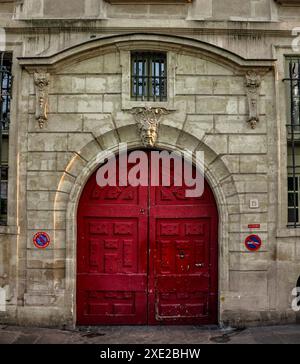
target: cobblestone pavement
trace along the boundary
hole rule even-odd
[[[5,326],[0,326],[0,344],[97,344],[206,344],[217,343],[221,344],[228,343],[267,344],[300,344],[300,325],[274,326],[252,328],[235,330],[230,328],[222,329],[215,327],[179,326],[168,326],[163,327],[139,326],[83,327],[72,330],[60,330],[54,329]]]

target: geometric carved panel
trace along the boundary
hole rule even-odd
[[[118,254],[105,254],[104,257],[104,272],[108,274],[111,274],[118,273],[119,269],[118,264]]]
[[[179,233],[179,224],[177,223],[161,223],[160,226],[160,235],[163,236],[171,236],[178,235]]]
[[[113,218],[97,219],[95,220],[94,218],[87,221],[88,231],[90,235],[86,248],[88,251],[89,260],[85,262],[85,270],[90,273],[117,274],[124,274],[137,273],[138,265],[138,230],[137,226],[138,222],[137,218],[124,220]]]
[[[90,223],[89,226],[89,232],[92,234],[107,235],[109,232],[109,225],[107,223],[99,222],[95,223]]]
[[[104,205],[107,204],[133,204],[137,204],[138,200],[138,195],[136,190],[130,186],[128,187],[105,187],[101,189],[97,187],[92,191],[91,198],[93,200]]]
[[[134,292],[117,292],[101,291],[89,291],[85,300],[89,303],[86,305],[87,309],[86,314],[91,315],[126,315],[135,313],[135,296]]]
[[[89,251],[90,249],[89,258],[89,265],[92,270],[94,270],[94,268],[97,272],[99,267],[99,262],[98,258],[99,254],[99,240],[97,239],[90,239],[89,244]]]
[[[118,249],[119,245],[119,240],[117,239],[105,239],[104,241],[104,245],[105,249]]]
[[[114,234],[117,235],[132,235],[133,231],[133,224],[131,223],[115,223],[114,226]]]
[[[198,292],[182,293],[175,292],[170,294],[163,293],[159,295],[158,303],[158,316],[162,318],[165,317],[176,317],[180,316],[181,318],[198,317],[202,317],[207,315],[208,300],[206,296],[200,295],[202,294]]]
[[[125,267],[132,267],[133,265],[134,257],[135,259],[133,248],[134,244],[133,240],[124,240],[123,245],[124,256],[123,265]]]
[[[186,235],[203,235],[204,231],[204,227],[202,223],[189,223],[185,225],[186,233]]]

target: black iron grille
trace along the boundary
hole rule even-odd
[[[132,100],[141,101],[167,101],[167,64],[166,60],[167,58],[165,53],[136,52],[131,53],[132,64],[131,88],[131,96]]]
[[[288,82],[289,106],[289,117],[290,121],[287,125],[288,151],[288,222],[289,226],[298,227],[299,225],[299,193],[300,171],[300,59],[296,58],[288,58],[288,78],[283,80]]]
[[[0,224],[3,225],[7,224],[7,219],[8,175],[8,154],[9,138],[10,116],[11,92],[12,81],[11,68],[11,55],[1,51],[0,56],[0,74],[1,96],[0,100],[1,104],[0,113],[0,169]]]

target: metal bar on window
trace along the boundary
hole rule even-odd
[[[2,219],[3,221],[2,214],[2,206],[3,188],[2,183],[3,163],[3,107],[4,109],[3,100],[4,102],[3,85],[4,65],[3,66],[4,57],[4,53],[1,54],[0,69],[0,79],[1,91],[0,102],[1,106],[0,111],[0,165],[1,169],[0,178],[0,207],[1,221],[3,224]]]
[[[142,73],[143,77],[142,82],[143,86],[142,89],[142,99],[144,102],[146,96],[147,99],[148,97],[147,92],[148,84],[147,75],[146,71],[147,67],[146,61],[147,60],[143,59],[142,66]]]
[[[160,101],[162,101],[163,96],[162,81],[162,61],[159,61],[159,91]]]
[[[132,52],[132,73],[131,78],[133,85],[136,83],[137,87],[131,86],[132,98],[136,101],[140,100],[153,101],[166,101],[166,93],[164,89],[166,81],[166,77],[164,73],[166,68],[166,53],[136,52]]]
[[[147,81],[147,101],[150,101],[150,99],[152,95],[151,86],[152,88],[151,76],[151,72],[152,62],[151,55],[147,60],[147,75],[146,73]]]
[[[296,197],[296,173],[295,166],[296,162],[295,157],[295,140],[294,136],[295,118],[295,110],[296,110],[295,106],[294,91],[295,93],[293,82],[292,80],[291,85],[291,112],[292,116],[291,120],[292,124],[291,131],[292,154],[292,168],[293,188],[293,218],[294,226],[295,228],[297,221],[297,216]],[[290,76],[292,77],[294,73],[294,71],[295,65],[291,64],[290,65]]]
[[[139,81],[140,83],[139,74],[139,59],[137,56],[136,63],[136,86],[137,84],[136,89],[136,100],[138,100],[139,90]]]
[[[0,105],[0,224],[7,224],[7,203],[8,171],[8,160],[3,160],[8,157],[8,151],[10,115],[11,83],[12,85],[11,66],[11,55],[4,52],[0,54],[0,84],[1,88]],[[7,141],[4,143],[4,139]]]
[[[290,59],[289,61],[288,68],[289,78],[285,78],[284,81],[289,81],[290,107],[290,114],[291,122],[287,125],[288,135],[288,144],[290,148],[291,152],[291,162],[292,166],[288,165],[288,173],[289,175],[291,170],[291,176],[287,178],[292,178],[292,186],[288,188],[288,209],[289,213],[288,220],[289,226],[297,227],[299,223],[299,210],[298,195],[299,191],[297,170],[296,159],[296,153],[297,141],[295,135],[299,135],[299,128],[300,122],[299,118],[300,112],[300,66],[300,59]],[[290,200],[289,196],[292,194],[292,198]],[[292,211],[290,216],[290,210]]]

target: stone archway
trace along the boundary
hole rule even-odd
[[[101,146],[106,146],[110,145],[109,150],[118,153],[118,147],[120,142],[128,142],[128,149],[137,149],[143,147],[135,125],[129,125],[107,133],[92,141],[83,147],[78,154],[74,156],[67,166],[59,184],[58,191],[62,191],[69,196],[63,203],[65,211],[66,239],[66,282],[65,287],[66,291],[65,300],[66,304],[71,308],[69,315],[70,322],[76,323],[76,299],[75,295],[76,289],[76,259],[77,253],[76,249],[77,239],[76,217],[79,199],[86,182],[99,165],[99,159],[104,152]],[[227,293],[229,286],[228,236],[229,233],[228,210],[239,212],[239,201],[234,182],[230,173],[224,161],[210,147],[189,134],[175,128],[168,126],[161,125],[159,136],[157,143],[157,148],[172,151],[181,151],[185,149],[190,149],[192,144],[194,150],[203,150],[206,156],[205,163],[205,168],[206,178],[214,194],[217,204],[219,215],[219,231],[218,235],[219,251],[219,297]],[[222,302],[220,299],[219,306],[219,321],[222,321]],[[76,175],[75,183],[70,183],[69,174],[72,170],[72,175]],[[62,206],[60,199],[60,193],[58,192],[56,202]]]

